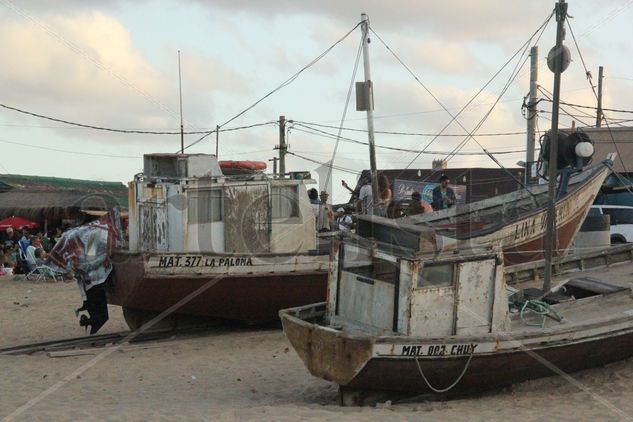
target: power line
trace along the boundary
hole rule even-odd
[[[407,136],[448,137],[463,137],[464,134],[429,133],[404,132],[392,131],[374,131],[376,134],[381,134]],[[478,136],[503,136],[524,135],[528,132],[522,131],[517,131],[515,132],[480,133]],[[339,129],[338,126],[329,125],[303,121],[299,120],[292,120],[291,123],[303,124],[305,125],[329,128],[334,129]],[[366,129],[343,127],[341,127],[342,130],[349,131],[367,133]]]
[[[153,131],[147,130],[125,129],[111,128],[88,124],[80,123],[52,117],[29,111],[10,106],[0,103],[0,107],[13,111],[39,118],[65,124],[76,127],[110,132],[132,134],[168,135],[180,135],[180,131]],[[269,122],[260,123],[232,128],[220,130],[220,132],[232,131],[236,130],[245,129],[271,124],[276,122],[269,121]],[[185,132],[183,133],[189,135],[194,134],[208,134],[215,133],[215,130],[210,130],[208,131],[193,131]]]
[[[255,107],[263,101],[280,90],[289,85],[293,82],[305,71],[321,60],[325,56],[338,45],[342,42],[357,28],[362,24],[359,21],[356,25],[319,55],[291,76],[275,88],[249,106],[218,126],[220,128],[224,126],[243,115]],[[195,141],[186,146],[184,149],[187,149],[197,144],[210,135],[213,132],[207,133]]]
[[[368,145],[368,142],[366,142],[350,138],[340,136],[318,129],[310,127],[306,125],[295,123],[292,129],[302,132],[313,135],[321,136],[330,139],[340,139],[341,141],[353,143],[361,145]],[[445,155],[451,152],[443,151],[416,150],[398,147],[394,147],[383,145],[375,145],[377,148],[401,152],[435,155]],[[454,155],[489,155],[485,152],[478,152],[458,152]],[[489,153],[502,154],[506,154],[520,152],[525,152],[524,148],[523,150],[507,151],[494,151]]]
[[[331,162],[324,163],[295,153],[290,151],[287,151],[286,153],[305,160],[324,166],[341,171],[357,175],[361,173],[361,172],[354,170],[338,166],[333,165]]]

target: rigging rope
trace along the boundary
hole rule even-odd
[[[359,44],[355,61],[347,94],[345,104],[341,118],[340,124],[336,138],[336,141],[330,162],[333,165],[338,149],[339,143],[341,139],[341,136],[351,97],[355,84],[355,79],[359,64],[364,40],[364,36],[361,36],[361,40]],[[329,167],[325,183],[322,185],[325,190],[329,184],[331,179],[331,174],[334,166],[329,166]]]
[[[218,126],[220,128],[224,126],[243,115],[255,107],[263,101],[280,90],[294,82],[302,73],[314,65],[318,62],[343,41],[357,28],[362,24],[359,21],[356,25],[319,55],[275,88],[257,100],[255,102],[226,121]],[[204,135],[195,141],[184,147],[185,150],[197,144],[214,132],[212,132]]]

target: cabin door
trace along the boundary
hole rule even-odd
[[[456,335],[484,334],[489,333],[491,329],[493,310],[496,264],[495,259],[467,262],[459,263],[458,278],[456,286]]]

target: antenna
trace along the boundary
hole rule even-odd
[[[180,50],[178,50],[178,68],[179,88],[180,110],[180,120],[181,142],[181,154],[184,154],[184,135],[183,118],[182,95],[182,86],[181,71],[181,67]]]

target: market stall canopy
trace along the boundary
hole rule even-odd
[[[1,220],[0,221],[0,229],[5,230],[10,227],[17,230],[24,229],[22,228],[31,229],[38,228],[39,224],[21,217],[14,216]]]

